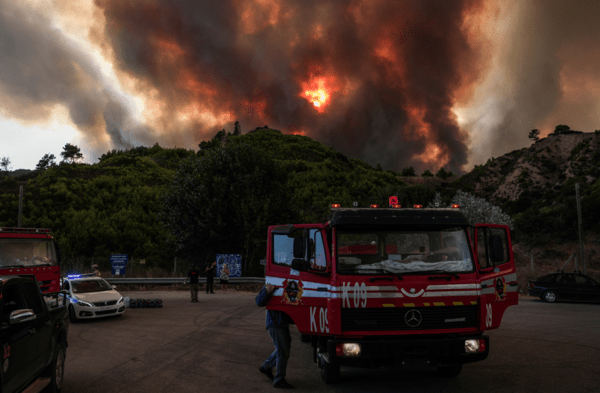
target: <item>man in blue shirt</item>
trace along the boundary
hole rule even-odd
[[[293,322],[289,316],[281,311],[271,310],[267,310],[266,317],[266,327],[274,343],[275,349],[271,355],[267,358],[258,370],[274,381],[273,387],[289,389],[294,387],[285,380],[287,363],[289,357],[291,345],[291,338],[289,328],[289,324]],[[276,287],[267,284],[260,291],[255,300],[257,305],[261,307],[266,306]],[[271,369],[276,366],[276,375],[273,375]]]

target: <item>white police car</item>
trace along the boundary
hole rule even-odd
[[[85,274],[69,275],[63,279],[63,284],[62,288],[68,292],[67,296],[70,301],[69,308],[69,315],[71,322],[76,322],[81,319],[88,319],[122,315],[125,310],[125,300],[110,284],[103,279],[95,276],[92,272],[92,274]]]

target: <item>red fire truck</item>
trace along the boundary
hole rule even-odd
[[[50,229],[36,228],[14,228],[0,227],[0,275],[34,275],[37,279],[40,288],[43,293],[52,292],[56,292],[60,290],[60,268],[56,245],[50,233]]]
[[[327,223],[270,226],[267,252],[266,283],[277,287],[266,308],[285,312],[291,317],[302,335],[312,341],[314,361],[318,363],[325,383],[335,382],[339,377],[341,366],[376,367],[396,367],[429,366],[436,367],[442,376],[456,376],[461,372],[463,364],[486,359],[490,348],[489,337],[483,334],[487,330],[498,328],[506,308],[518,303],[517,280],[509,228],[503,225],[477,224],[472,228],[456,204],[451,208],[423,208],[419,205],[407,209],[396,204],[383,208],[372,204],[370,208],[343,208],[334,203]]]

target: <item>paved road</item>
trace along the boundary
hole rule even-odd
[[[274,348],[264,327],[264,310],[255,306],[253,293],[238,293],[207,295],[201,294],[200,303],[190,303],[187,292],[134,292],[122,294],[133,297],[163,298],[164,307],[160,309],[128,309],[122,317],[72,324],[70,330],[63,392],[274,392],[269,380],[256,370]],[[288,368],[288,380],[296,386],[295,392],[600,392],[600,305],[575,303],[547,304],[533,298],[522,298],[519,305],[508,310],[499,329],[491,333],[491,353],[486,361],[466,365],[459,377],[451,379],[439,378],[433,370],[375,370],[342,368],[341,381],[334,385],[325,385],[312,358],[311,345],[302,343],[294,327],[291,358]]]

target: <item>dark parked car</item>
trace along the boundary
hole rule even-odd
[[[580,273],[569,273],[557,272],[546,275],[535,280],[529,280],[528,287],[528,295],[538,297],[547,302],[554,302],[557,300],[573,300],[600,301],[600,283],[588,276]]]

